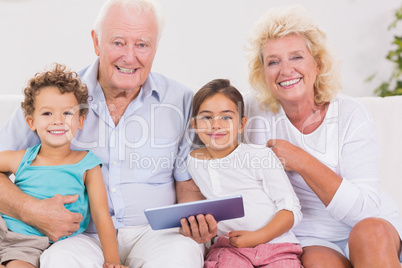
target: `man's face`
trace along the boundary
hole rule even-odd
[[[114,92],[119,93],[122,91],[139,91],[149,75],[157,48],[158,27],[155,16],[149,13],[130,14],[117,6],[113,6],[109,12],[102,26],[102,31],[99,37],[93,30],[92,35],[95,51],[100,60],[98,79],[104,91],[110,93]]]

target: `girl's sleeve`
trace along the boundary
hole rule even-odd
[[[293,212],[294,218],[294,222],[293,227],[297,225],[301,221],[302,217],[301,207],[298,199],[295,193],[287,175],[283,168],[282,164],[276,156],[271,149],[266,148],[263,152],[268,152],[268,161],[263,161],[269,166],[263,166],[260,170],[263,180],[263,184],[264,190],[275,204],[278,211],[283,210],[287,210]]]

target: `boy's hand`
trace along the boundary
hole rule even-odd
[[[130,267],[126,266],[119,264],[108,263],[104,263],[103,266],[103,268],[128,268]]]
[[[239,248],[252,248],[260,244],[258,234],[255,232],[248,231],[244,231],[240,230],[242,231],[233,231],[226,234],[227,237],[229,237],[229,240],[232,246]]]

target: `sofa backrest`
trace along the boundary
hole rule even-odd
[[[402,136],[402,95],[382,98],[378,97],[366,97],[358,98],[365,106],[376,124],[381,152],[379,163],[379,168],[382,188],[387,192],[398,205],[400,210],[402,209]]]
[[[23,96],[21,95],[0,95],[0,128],[2,128],[8,119],[12,114],[20,105],[23,100]]]

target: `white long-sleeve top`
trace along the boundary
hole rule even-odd
[[[293,212],[294,218],[294,226],[298,224],[302,217],[300,205],[297,197],[281,164],[275,155],[270,149],[259,146],[253,146],[246,144],[240,144],[233,152],[224,158],[208,160],[203,160],[195,158],[190,155],[188,158],[188,169],[193,179],[205,197],[209,199],[238,195],[242,195],[244,204],[245,216],[240,218],[222,221],[218,222],[218,235],[224,235],[230,231],[241,230],[255,231],[267,225],[277,212],[281,210],[287,210]],[[299,243],[292,231],[289,231],[284,234],[268,242],[270,243]]]
[[[322,238],[331,241],[335,241],[347,238],[352,227],[359,221],[368,217],[380,217],[390,221],[401,235],[402,227],[402,222],[396,205],[380,188],[378,169],[379,148],[375,125],[368,113],[362,104],[356,100],[339,94],[330,104],[323,123],[311,134],[304,135],[294,127],[287,117],[282,108],[275,114],[266,109],[261,111],[256,100],[251,96],[246,97],[246,114],[248,122],[244,141],[259,144],[266,144],[269,139],[284,139],[306,151],[330,168],[343,179],[330,204],[326,207],[309,187],[297,172],[287,172],[287,173],[301,204],[303,215],[301,223],[293,229],[296,236],[306,236]]]

